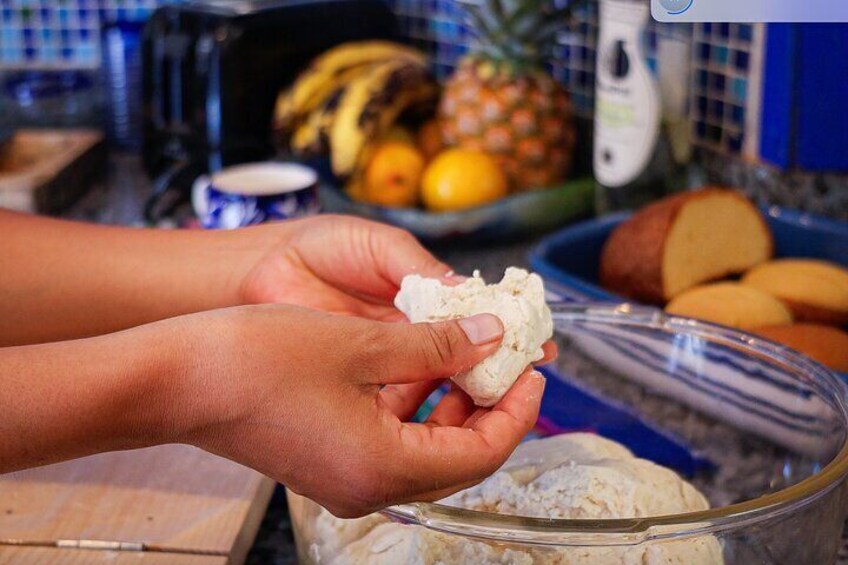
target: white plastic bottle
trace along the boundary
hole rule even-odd
[[[662,42],[657,52],[661,71],[658,77],[648,65],[646,33],[650,15],[650,3],[646,0],[600,0],[600,28],[596,75],[596,97],[594,143],[594,173],[598,183],[597,208],[602,211],[636,207],[661,197],[682,184],[681,166],[688,160],[688,124],[686,117],[688,74],[688,45],[683,42]]]

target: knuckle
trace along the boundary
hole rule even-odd
[[[457,353],[458,343],[453,333],[447,329],[447,325],[422,324],[422,341],[424,359],[429,369],[437,369],[450,365]]]
[[[417,238],[407,231],[396,227],[390,226],[386,226],[386,234],[396,240],[403,244],[410,244],[419,245]]]
[[[388,367],[388,354],[387,345],[389,341],[383,328],[376,324],[363,324],[346,337],[348,353],[345,368],[346,374],[363,376],[371,374],[383,374]],[[345,347],[340,342],[339,347]]]

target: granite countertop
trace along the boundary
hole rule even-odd
[[[139,158],[131,155],[118,155],[110,158],[109,169],[105,179],[95,187],[65,215],[70,218],[109,224],[142,225],[142,212],[145,199],[151,189],[151,183],[142,169]],[[246,561],[248,565],[293,565],[297,562],[291,525],[287,509],[284,487],[278,486],[273,495],[267,511]],[[527,253],[535,241],[528,240],[507,245],[465,247],[457,246],[435,248],[433,252],[460,273],[469,274],[478,268],[485,277],[496,280],[500,278],[505,268],[510,265],[527,266]],[[844,536],[838,563],[848,565],[848,547]]]

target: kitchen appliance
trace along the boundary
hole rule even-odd
[[[141,36],[144,26],[142,22],[124,19],[117,19],[101,27],[101,58],[102,80],[105,98],[105,126],[107,138],[112,147],[136,152],[141,148],[142,134],[141,118],[142,114],[142,87]]]
[[[163,6],[154,13],[144,31],[142,48],[143,66],[144,139],[143,152],[145,168],[155,180],[154,192],[145,212],[149,221],[168,213],[181,201],[187,201],[192,181],[201,174],[215,171],[226,166],[267,159],[272,153],[270,128],[276,96],[316,55],[339,43],[372,38],[396,39],[396,20],[383,0],[190,0],[178,4]]]

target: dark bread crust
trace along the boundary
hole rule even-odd
[[[788,299],[778,297],[792,312],[797,321],[802,322],[818,323],[835,326],[840,326],[848,324],[848,312],[843,312]]]
[[[629,219],[616,228],[605,243],[601,256],[600,271],[600,282],[606,289],[631,299],[662,306],[673,297],[667,296],[663,283],[663,262],[666,239],[683,207],[694,201],[719,194],[723,196],[732,195],[755,210],[769,239],[769,257],[773,252],[773,239],[765,221],[750,201],[732,188],[706,187],[697,191],[681,193],[658,201],[639,210]],[[727,272],[716,276],[713,280],[735,273]],[[700,283],[709,281],[696,281]]]
[[[848,334],[837,328],[816,324],[801,323],[781,326],[767,326],[754,329],[753,333],[763,336],[773,341],[790,347],[816,360],[832,369],[843,372],[848,371]]]
[[[686,193],[673,196],[646,206],[616,228],[605,243],[602,251],[600,267],[600,283],[607,289],[625,297],[644,302],[662,305],[666,302],[662,282],[662,261],[665,240],[679,211],[690,198],[690,194]]]

